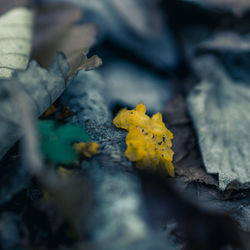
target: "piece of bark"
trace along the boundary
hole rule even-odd
[[[126,132],[118,129],[112,124],[111,115],[101,95],[104,85],[98,74],[94,72],[81,72],[74,81],[70,89],[68,89],[62,97],[62,105],[68,104],[76,115],[68,119],[68,121],[85,127],[93,140],[99,143],[101,148],[100,154],[92,158],[89,162],[82,165],[83,171],[87,176],[93,191],[94,201],[89,218],[89,220],[86,224],[94,244],[100,249],[164,249],[169,246],[168,250],[173,248],[170,243],[162,237],[157,236],[151,230],[143,202],[140,181],[136,174],[131,162],[126,159],[124,153],[126,147],[125,142]]]

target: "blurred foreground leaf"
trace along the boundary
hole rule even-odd
[[[96,26],[92,24],[76,24],[82,17],[81,10],[71,4],[55,3],[46,4],[38,5],[37,8],[35,23],[35,31],[33,43],[33,56],[43,67],[47,67],[51,62],[57,52],[62,52],[66,55],[70,68],[69,76],[71,76],[73,73],[82,69],[89,70],[100,66],[102,63],[101,59],[95,55],[88,59],[87,54],[90,47],[95,43],[97,31]]]
[[[25,99],[29,102],[29,106],[35,114],[36,117],[40,116],[62,93],[69,83],[66,83],[64,78],[68,71],[68,65],[64,57],[60,54],[55,58],[54,62],[48,70],[42,68],[34,61],[30,62],[28,69],[24,72],[16,73],[15,77],[8,80],[2,80],[0,92],[1,94],[1,106],[0,115],[1,119],[0,128],[0,137],[2,142],[0,146],[0,159],[7,151],[21,136],[20,126],[22,125],[22,118],[17,110],[16,103],[10,96],[11,91],[23,92]]]
[[[126,54],[139,59],[155,68],[163,70],[176,67],[179,61],[179,57],[174,39],[169,28],[164,19],[162,10],[160,6],[160,1],[154,0],[126,0],[128,1],[110,0],[105,1],[101,0],[80,0],[66,0],[63,2],[71,3],[76,5],[83,9],[84,17],[87,22],[94,23],[98,26],[98,42],[100,45],[102,41],[107,40],[111,42],[112,50],[115,48],[120,50],[122,49]],[[45,0],[45,2],[57,2],[54,0]]]
[[[3,142],[0,146],[0,160],[7,151],[21,136],[20,125],[22,118],[17,111],[15,100],[9,98],[12,92],[22,91],[36,117],[40,116],[62,93],[69,83],[68,78],[72,76],[82,69],[87,70],[93,69],[101,64],[101,59],[96,56],[92,56],[89,60],[86,55],[94,39],[92,35],[90,41],[81,44],[82,40],[77,38],[77,33],[82,34],[80,30],[75,27],[75,29],[69,29],[68,36],[73,32],[75,35],[69,36],[69,40],[60,39],[60,45],[64,44],[63,49],[57,46],[51,51],[54,56],[57,50],[61,50],[65,52],[68,57],[67,59],[62,55],[57,55],[50,67],[46,70],[40,67],[36,61],[31,61],[26,71],[22,72],[16,71],[13,78],[1,81],[0,98],[2,108],[0,112],[0,116],[2,121],[0,125],[0,138]],[[3,55],[0,59],[0,69],[1,71],[1,65],[4,70],[4,77],[11,76],[9,69],[13,70],[18,69],[25,69],[29,60],[29,54],[22,55],[23,51],[28,54],[31,44],[31,29],[33,24],[32,13],[26,9],[21,8],[22,19],[25,24],[29,25],[30,30],[25,30],[18,31],[18,29],[13,30],[13,42],[10,43],[10,47],[17,48],[17,51],[11,52],[7,56],[7,60]],[[64,22],[67,24],[77,20],[72,13],[79,13],[74,8],[69,16],[71,21]],[[10,27],[15,26],[14,20],[20,19],[13,17],[6,20],[8,24],[10,20]],[[53,15],[44,27],[53,26]],[[54,28],[55,34],[61,34],[61,27]],[[5,66],[9,56],[13,56],[12,60],[9,65]],[[51,54],[47,51],[43,51],[44,56],[50,58]],[[83,26],[87,33],[91,30],[91,26]],[[14,38],[16,34],[21,37],[20,42],[25,44],[19,44],[19,40]],[[53,35],[52,42],[58,37]],[[7,50],[2,46],[1,46],[5,54]],[[20,55],[16,61],[16,53]],[[70,39],[72,46],[67,43]],[[86,32],[82,35],[85,39]],[[5,19],[1,22],[5,24]],[[5,30],[9,33],[9,28]],[[53,29],[49,32],[53,34]],[[2,41],[8,41],[6,38]],[[26,20],[28,15],[30,18]],[[48,39],[49,44],[51,39]],[[3,59],[3,66],[1,63]],[[68,60],[70,64],[66,61]],[[0,44],[1,45],[1,37]]]
[[[51,121],[39,121],[38,124],[39,131],[41,135],[42,142],[41,143],[41,150],[45,157],[55,163],[69,164],[70,163],[77,159],[77,154],[73,147],[73,142],[80,141],[88,141],[91,139],[86,132],[81,127],[73,125],[56,126],[55,122]]]

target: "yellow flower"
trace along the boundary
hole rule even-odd
[[[166,170],[170,176],[174,176],[174,167],[172,163],[173,157],[173,151],[171,150],[173,135],[166,127],[162,120],[162,115],[159,113],[154,114],[151,119],[146,113],[146,107],[141,103],[137,105],[135,110],[131,110],[123,109],[117,114],[113,121],[116,127],[126,129],[128,132],[126,139],[126,143],[127,147],[125,154],[127,158],[131,161],[136,162],[139,168],[149,168],[153,170],[162,169]]]

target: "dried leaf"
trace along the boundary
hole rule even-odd
[[[83,70],[87,71],[92,70],[102,65],[102,59],[95,55],[89,58],[83,53],[81,54],[80,52],[80,54],[73,56],[70,57],[70,62],[69,60],[70,66],[71,64],[70,70],[67,75],[67,78],[71,76],[76,72]]]
[[[0,17],[0,78],[7,78],[11,77],[14,70],[25,70],[29,61],[29,57],[31,49],[31,45],[33,22],[33,12],[28,9],[23,7],[19,7],[8,12]]]
[[[98,37],[100,42],[106,39],[112,42],[112,45],[121,47],[134,56],[135,55],[147,63],[159,69],[163,69],[176,67],[179,59],[173,37],[163,17],[160,6],[159,1],[145,0],[129,0],[125,1],[109,0],[105,1],[101,0],[80,0],[65,0],[68,2],[75,4],[83,9],[86,22],[95,23],[99,27]]]
[[[0,137],[2,142],[0,146],[0,159],[7,151],[21,136],[20,125],[22,118],[16,108],[15,103],[6,96],[2,96],[8,94],[9,88],[15,89],[17,91],[25,91],[23,93],[36,117],[40,116],[62,93],[69,83],[70,82],[65,82],[65,78],[64,78],[68,71],[68,65],[63,56],[64,55],[58,54],[50,68],[47,70],[42,68],[34,61],[30,62],[28,69],[24,72],[16,73],[15,77],[9,80],[2,80],[0,92],[2,95],[0,117],[1,117],[0,130]]]
[[[82,17],[81,11],[75,6],[70,4],[56,3],[49,4],[41,4],[36,7],[35,26],[35,33],[33,43],[34,49],[35,51],[42,47],[48,46],[48,44],[56,42],[55,39],[60,37],[66,32],[67,32],[70,27]]]
[[[47,67],[51,62],[57,52],[59,51],[64,53],[70,66],[70,72],[68,73],[68,77],[72,75],[73,73],[82,69],[89,70],[97,67],[101,65],[101,60],[99,57],[95,56],[89,59],[86,56],[90,47],[94,44],[97,31],[95,25],[91,24],[76,25],[75,23],[81,19],[81,11],[73,5],[67,4],[52,4],[54,3],[38,6],[33,47],[33,56],[43,67]]]
[[[189,183],[194,181],[195,182],[205,183],[205,184],[218,186],[218,182],[215,177],[206,173],[202,160],[201,155],[198,149],[198,143],[195,134],[191,119],[188,114],[185,99],[181,96],[177,96],[170,100],[167,104],[164,110],[163,114],[163,118],[167,125],[174,135],[173,142],[174,159],[174,163],[175,171],[178,176],[184,177],[184,181]]]
[[[250,87],[246,83],[240,82],[233,82],[226,74],[218,63],[212,57],[205,57],[196,62],[198,70],[202,78],[202,82],[192,91],[188,98],[188,107],[196,128],[198,135],[200,147],[203,158],[204,164],[208,173],[214,174],[218,174],[219,180],[219,187],[223,190],[231,183],[247,184],[250,180],[249,161],[250,163],[250,137],[248,132],[250,125],[249,115],[250,99]]]
[[[11,97],[15,99],[17,106],[17,110],[23,115],[24,119],[23,132],[24,136],[22,142],[22,165],[30,171],[33,175],[37,177],[40,182],[53,198],[58,208],[64,215],[72,225],[79,237],[82,237],[84,233],[83,230],[83,226],[84,220],[87,214],[87,210],[90,200],[90,195],[87,181],[80,177],[72,176],[66,178],[62,178],[56,174],[55,169],[46,169],[44,165],[38,149],[38,139],[35,127],[35,117],[33,111],[29,106],[28,99],[26,99],[22,92],[15,93],[11,92],[12,96]],[[64,128],[60,127],[56,130],[59,137],[64,137],[64,142],[68,142],[72,140],[72,138],[78,137],[83,135],[81,128],[71,125],[67,125]],[[55,133],[51,129],[51,123],[47,122],[43,122],[43,131],[45,135],[50,136]]]

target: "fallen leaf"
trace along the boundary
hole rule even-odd
[[[22,159],[21,163],[23,167],[29,170],[31,174],[36,177],[56,204],[58,209],[70,223],[80,238],[84,236],[83,225],[86,216],[90,201],[90,194],[87,180],[79,176],[70,176],[67,178],[62,178],[56,172],[54,168],[46,168],[39,152],[39,143],[35,126],[35,115],[29,105],[30,104],[21,91],[17,93],[13,93],[12,98],[14,98],[18,106],[17,109],[22,115],[24,119],[24,123],[22,127],[23,131],[22,145],[21,149]],[[50,122],[43,121],[41,125],[45,138],[53,141],[58,136],[61,140],[62,136],[64,144],[68,143],[75,138],[79,138],[84,139],[88,138],[87,133],[83,133],[83,129],[74,125],[66,125],[63,127],[58,127],[56,130],[56,135],[52,128],[54,124]],[[32,226],[35,221],[32,220]],[[34,208],[30,211],[33,212]]]
[[[33,11],[29,9],[23,7],[19,7],[11,10],[5,14],[0,17],[0,78],[7,78],[11,77],[14,70],[25,70],[27,66],[29,61],[29,57],[31,50],[31,44],[33,25]]]
[[[218,186],[218,182],[216,178],[210,174],[206,173],[202,160],[201,155],[198,149],[198,144],[192,122],[187,110],[187,106],[184,97],[180,95],[176,96],[168,102],[163,112],[163,118],[167,125],[174,135],[173,142],[174,159],[174,163],[175,171],[177,175],[183,177],[184,181],[188,183],[193,182],[198,182],[210,185]]]
[[[163,70],[167,68],[174,68],[178,63],[179,58],[176,46],[170,30],[166,24],[160,5],[160,1],[144,0],[128,0],[123,3],[123,1],[111,0],[106,1],[100,0],[80,0],[66,0],[65,2],[76,4],[77,6],[82,8],[87,23],[95,23],[98,27],[98,41],[100,45],[103,40],[111,41],[111,46],[115,47],[120,50],[125,50],[124,52],[140,58],[144,62],[151,65],[155,68]]]
[[[0,91],[1,95],[1,106],[0,115],[1,119],[0,128],[0,137],[2,142],[0,146],[0,159],[7,151],[21,136],[20,126],[20,122],[22,119],[17,111],[15,102],[8,96],[11,91],[21,91],[29,103],[36,117],[39,117],[62,93],[69,83],[65,81],[65,77],[68,71],[68,65],[63,56],[64,55],[58,54],[50,68],[47,70],[40,67],[38,65],[35,61],[31,61],[26,71],[16,73],[14,78],[7,80],[2,80],[0,85],[1,85]]]
[[[188,98],[188,108],[193,120],[198,135],[199,143],[205,167],[208,173],[214,174],[218,174],[219,182],[219,188],[223,190],[230,184],[242,184],[242,187],[248,186],[250,179],[250,174],[249,167],[250,157],[249,153],[250,149],[250,137],[248,132],[250,125],[249,115],[250,99],[250,88],[248,84],[241,82],[235,82],[231,80],[223,70],[218,62],[212,57],[207,56],[200,59],[196,59],[196,68],[203,80],[193,89]]]
[[[94,56],[88,59],[87,54],[89,49],[95,42],[97,31],[96,26],[92,24],[88,24],[76,25],[76,22],[80,20],[82,16],[80,9],[71,4],[61,4],[52,3],[48,4],[38,5],[37,9],[34,39],[33,44],[33,58],[37,60],[43,67],[47,67],[51,62],[57,52],[62,52],[66,55],[67,61],[70,66],[70,70],[68,74],[69,78],[73,73],[82,69],[90,70],[99,66],[103,63],[98,56]]]
[[[33,44],[35,51],[41,47],[46,46],[50,43],[55,43],[54,39],[61,36],[64,32],[67,32],[70,27],[79,20],[82,16],[81,10],[75,6],[70,4],[58,3],[53,3],[49,4],[38,4],[35,9],[36,10],[35,23],[35,34]]]

